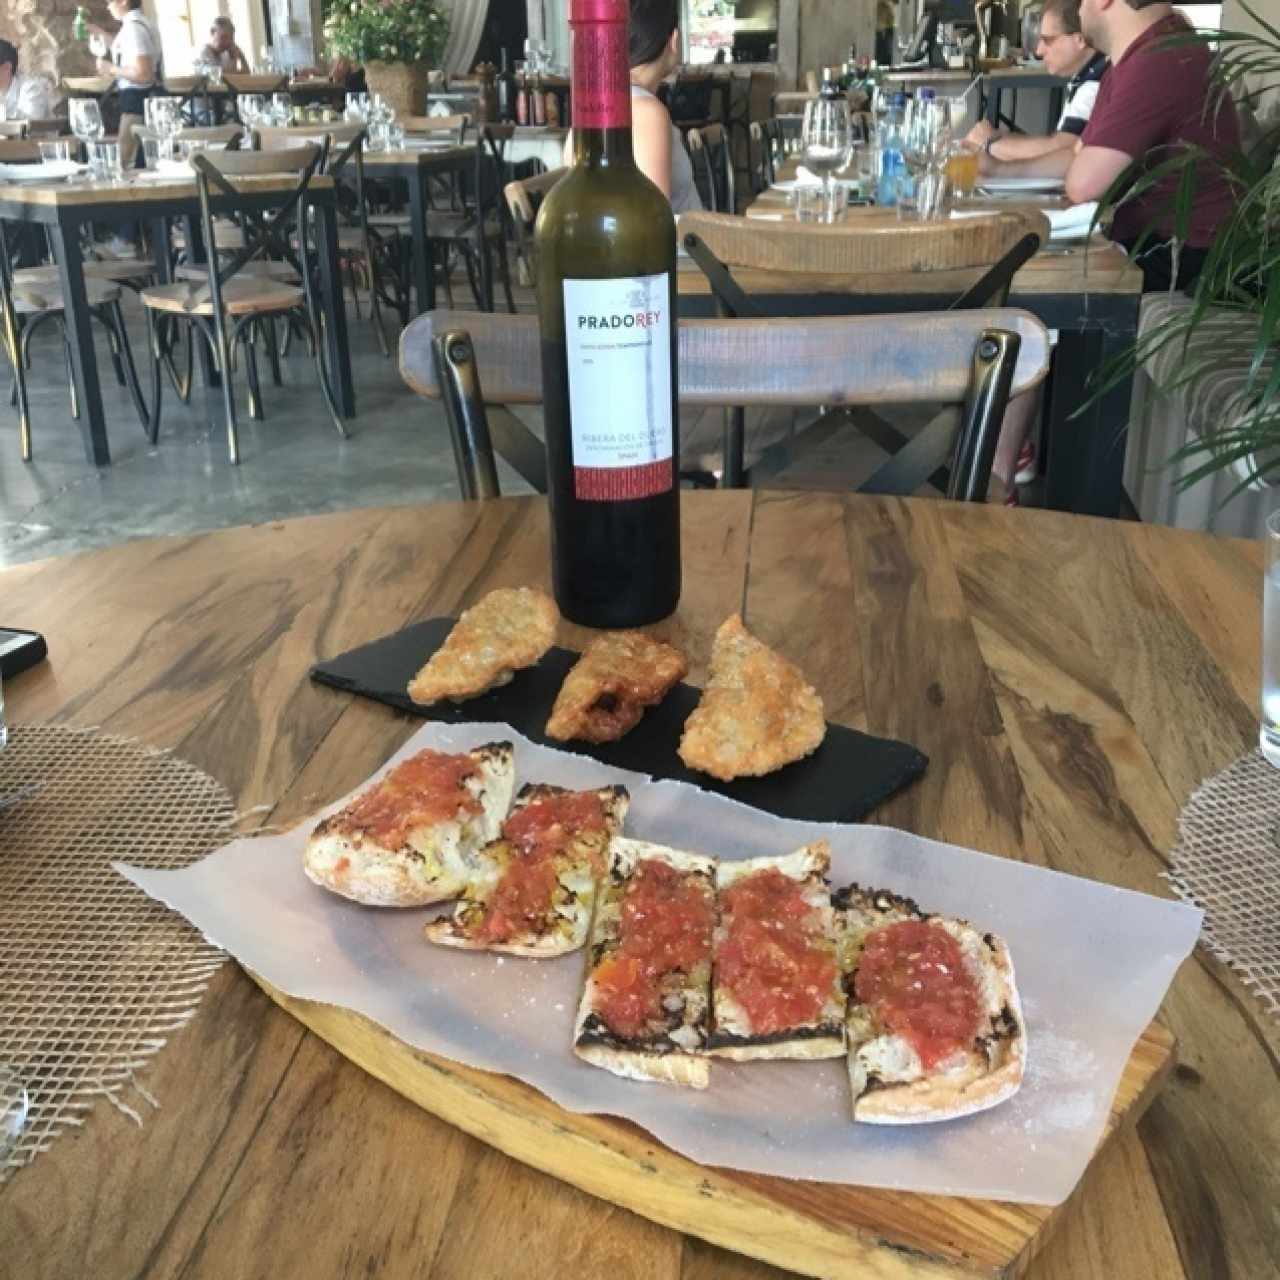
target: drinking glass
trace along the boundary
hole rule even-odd
[[[847,162],[852,144],[851,121],[847,99],[818,97],[806,103],[802,127],[802,156],[804,165],[822,178],[825,198],[828,206],[832,204],[832,175]]]
[[[945,174],[952,190],[961,198],[971,197],[976,187],[979,175],[979,158],[977,150],[962,143],[953,143],[949,150],[945,168]]]
[[[142,142],[144,168],[149,171],[156,171],[161,155],[162,142],[168,141],[171,147],[173,141],[152,137],[143,137]]]
[[[42,163],[65,162],[71,160],[71,144],[64,140],[48,139],[39,141],[39,150]]]
[[[270,74],[279,71],[273,47],[265,43],[260,47],[259,58],[259,71],[263,74]]]
[[[1271,765],[1280,769],[1280,511],[1271,514],[1265,522],[1266,564],[1264,581],[1262,659],[1261,716],[1259,743],[1262,753]]]
[[[29,1100],[26,1089],[11,1068],[0,1065],[0,1168],[5,1165],[25,1127],[29,1110]]]
[[[406,139],[406,134],[404,126],[394,122],[386,125],[386,132],[387,150],[392,151],[399,151],[405,149]]]
[[[285,93],[277,93],[272,95],[270,110],[271,122],[279,127],[287,127],[291,122],[291,107],[289,95]]]
[[[69,105],[69,117],[73,133],[85,146],[103,136],[104,128],[98,102],[90,98],[71,98]]]
[[[917,100],[912,104],[904,130],[904,157],[909,171],[919,190],[918,200],[920,216],[926,218],[940,216],[944,204],[945,188],[944,168],[951,147],[950,102],[944,99]]]
[[[209,85],[213,87],[221,87],[224,82],[224,68],[220,62],[214,62],[206,65],[205,72]]]
[[[853,156],[854,172],[857,180],[859,193],[863,198],[871,198],[875,196],[879,179],[880,149],[875,142],[858,144],[854,148]]]
[[[123,179],[123,170],[121,165],[120,148],[118,142],[93,141],[90,145],[90,160],[91,172],[95,178],[114,182]]]

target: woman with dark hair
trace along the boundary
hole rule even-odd
[[[668,197],[675,214],[703,208],[694,182],[691,163],[681,133],[673,123],[666,107],[655,95],[659,85],[674,72],[680,62],[678,21],[680,0],[631,0],[629,38],[633,153],[638,168]],[[573,164],[572,134],[565,143],[565,164]]]
[[[668,196],[675,214],[703,208],[694,182],[691,163],[680,131],[676,128],[665,105],[655,96],[659,85],[680,65],[679,0],[632,0],[629,38],[633,147],[637,166]]]

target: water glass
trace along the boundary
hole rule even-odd
[[[119,143],[115,142],[93,141],[89,148],[89,160],[92,176],[100,180],[116,181],[123,179],[123,170],[121,164]]]
[[[822,187],[815,184],[796,185],[793,190],[792,201],[796,222],[815,223],[823,221],[825,210],[825,195]]]
[[[897,175],[893,182],[894,206],[899,221],[914,221],[919,220],[920,215],[917,197],[917,182],[909,173],[902,173]]]
[[[818,97],[806,103],[802,127],[802,152],[804,165],[822,178],[829,202],[831,198],[832,175],[847,163],[852,142],[852,128],[847,99]]]
[[[71,160],[71,145],[67,140],[49,139],[39,141],[39,153],[43,163],[67,162]]]
[[[149,171],[155,171],[158,167],[161,151],[162,139],[155,137],[142,137],[142,148],[144,164],[144,168]],[[172,139],[165,139],[169,144],[171,154]]]
[[[406,144],[406,134],[404,126],[398,123],[391,123],[386,126],[386,143],[388,151],[399,151],[404,149]]]
[[[1263,755],[1273,767],[1280,768],[1280,510],[1268,516],[1265,527],[1266,552],[1263,603],[1261,718],[1259,744]]]
[[[865,198],[874,198],[879,183],[881,151],[875,143],[863,143],[856,146],[853,153],[853,168],[860,195]]]

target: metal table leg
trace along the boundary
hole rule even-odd
[[[355,412],[355,396],[349,356],[345,311],[339,268],[336,213],[333,203],[325,202],[314,205],[317,225],[318,260],[325,329],[322,340],[327,344],[329,373],[333,381],[334,395],[342,415],[350,418]]]
[[[98,466],[110,465],[110,455],[102,399],[83,273],[83,263],[79,242],[79,222],[55,223],[49,226],[49,234],[58,268],[65,307],[64,318],[71,359],[72,377],[82,410],[79,422],[88,462]]]

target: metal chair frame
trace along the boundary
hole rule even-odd
[[[487,412],[471,333],[458,326],[434,334],[431,340],[435,382],[449,426],[461,496],[465,501],[501,497],[495,458],[495,441],[503,457],[532,488],[543,494],[547,489],[545,446],[506,409],[499,407],[492,416]],[[1021,344],[1020,334],[1006,329],[982,329],[972,356],[965,400],[949,422],[949,459],[943,492],[951,499],[972,502],[985,501],[1001,424],[1008,402]],[[891,469],[881,468],[857,492],[906,495],[915,492],[934,469],[921,472],[913,441],[907,445],[905,463]]]
[[[236,410],[231,381],[236,345],[243,346],[249,393],[250,418],[263,419],[260,382],[252,336],[263,320],[281,315],[295,318],[306,332],[325,400],[338,435],[347,438],[324,358],[324,347],[319,330],[324,320],[315,299],[315,285],[310,259],[307,191],[312,179],[327,157],[327,146],[313,146],[294,190],[268,214],[248,209],[237,212],[245,231],[246,245],[223,263],[215,251],[210,258],[207,282],[190,286],[190,308],[210,301],[212,315],[177,315],[147,306],[149,336],[156,359],[153,387],[156,408],[151,433],[153,443],[159,434],[160,366],[172,342],[172,330],[180,320],[197,330],[208,344],[221,379],[230,461],[240,462]],[[231,321],[222,299],[225,286],[250,262],[271,256],[289,261],[301,279],[304,302],[275,313],[255,312]],[[239,197],[235,187],[207,156],[198,153],[192,161],[196,176],[202,229],[207,244],[213,244],[213,188],[220,196]],[[268,342],[278,380],[274,328]],[[286,228],[291,221],[297,249],[296,255]]]
[[[856,426],[891,457],[862,487],[863,492],[913,492],[926,482],[952,497],[952,478],[942,460],[951,452],[950,443],[955,429],[954,416],[943,413],[911,439],[874,415],[863,415]],[[1040,236],[1028,232],[1001,259],[943,309],[950,311],[1006,306],[1013,276],[1040,249]],[[684,247],[706,276],[721,314],[733,319],[774,319],[743,290],[728,268],[696,233],[689,232],[683,238]],[[739,406],[726,409],[723,450],[725,484],[734,487],[751,483],[745,463],[745,409]],[[825,413],[803,430],[787,450],[774,450],[757,466],[757,470],[784,461],[804,433],[828,425],[831,416]],[[988,462],[982,487],[990,480],[990,458]],[[991,447],[993,460],[995,443],[993,436]]]

